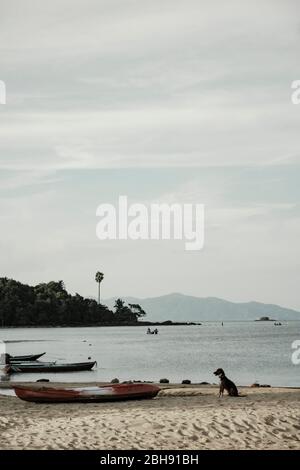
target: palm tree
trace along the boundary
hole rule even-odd
[[[104,274],[100,272],[97,272],[95,276],[95,280],[98,284],[98,304],[100,304],[100,284],[104,278]]]
[[[114,309],[115,307],[116,313],[119,313],[123,311],[125,307],[125,303],[122,299],[118,298],[115,302]]]

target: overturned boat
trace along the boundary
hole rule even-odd
[[[43,387],[39,388],[26,386],[15,386],[14,389],[16,394],[20,399],[31,402],[44,403],[83,402],[98,402],[122,400],[141,399],[147,399],[154,398],[160,390],[158,386],[150,384],[133,383],[131,384],[112,384],[100,386],[86,387],[63,388],[49,387]]]

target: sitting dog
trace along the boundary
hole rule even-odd
[[[219,397],[223,396],[224,390],[226,390],[227,391],[229,396],[233,396],[235,397],[239,396],[237,388],[235,384],[225,376],[225,373],[223,369],[219,368],[214,372],[214,375],[218,376],[220,378],[220,382]]]

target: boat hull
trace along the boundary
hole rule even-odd
[[[80,363],[60,364],[55,364],[57,363],[43,365],[43,363],[31,364],[23,364],[18,363],[9,365],[7,372],[11,374],[16,373],[43,373],[72,372],[87,371],[92,369],[95,365],[96,361],[91,362]]]
[[[43,353],[34,355],[16,356],[9,356],[9,361],[10,363],[15,362],[26,362],[35,361],[42,357],[42,356],[46,354],[45,352]]]
[[[86,402],[84,403],[124,400],[150,399],[155,397],[161,389],[153,384],[111,384],[97,387],[71,388],[59,388],[43,387],[39,388],[20,386],[15,386],[14,389],[17,396],[21,399],[29,402],[44,403],[59,403]]]

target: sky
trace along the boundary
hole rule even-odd
[[[89,296],[98,294],[93,274],[100,269],[105,276],[102,286],[102,297],[121,296],[149,297],[175,292],[204,297],[213,296],[235,301],[255,300],[300,309],[299,287],[300,277],[300,137],[300,106],[291,103],[291,83],[299,78],[300,3],[296,0],[249,1],[153,0],[53,0],[49,2],[13,0],[0,1],[0,78],[6,85],[6,105],[0,104],[0,274],[31,284],[63,279],[68,290]],[[131,203],[199,203],[205,205],[205,243],[202,251],[186,252],[182,241],[100,240],[96,238],[96,208],[103,203],[117,204],[119,195],[126,195]]]

